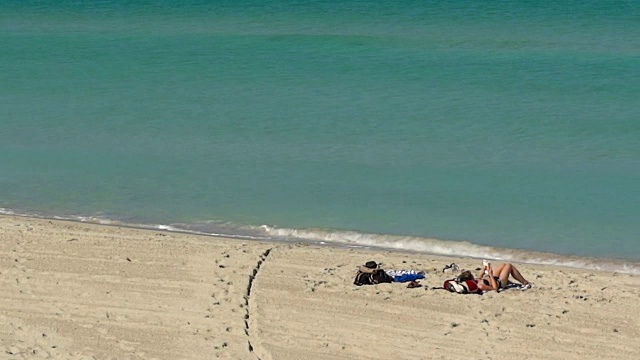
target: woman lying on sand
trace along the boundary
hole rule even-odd
[[[509,276],[511,276],[524,286],[520,290],[525,290],[531,288],[531,283],[524,278],[515,266],[509,263],[504,263],[500,265],[495,269],[492,268],[490,263],[486,262],[482,270],[476,279],[482,279],[482,282],[475,279],[470,271],[465,271],[457,278],[460,280],[470,280],[476,282],[479,290],[487,291],[504,289],[509,283]],[[488,275],[492,273],[492,277]]]

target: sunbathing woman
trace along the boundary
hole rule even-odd
[[[500,265],[494,270],[489,262],[487,265],[483,267],[482,271],[477,278],[483,281],[479,281],[474,278],[470,271],[466,271],[461,274],[460,277],[465,280],[472,280],[476,282],[479,290],[487,291],[504,289],[509,283],[509,276],[511,276],[523,285],[520,289],[525,290],[531,288],[531,283],[524,278],[515,266],[509,263],[505,263]],[[492,277],[488,275],[492,273]]]

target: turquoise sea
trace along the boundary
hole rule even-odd
[[[250,238],[316,242],[557,264],[640,273],[640,1],[578,1],[363,1],[60,1],[4,0],[0,2],[0,212],[5,213],[162,228]]]

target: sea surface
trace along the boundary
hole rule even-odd
[[[604,1],[358,1],[59,1],[1,0],[0,5],[0,212],[262,239],[300,241],[515,260],[640,273],[640,1]]]

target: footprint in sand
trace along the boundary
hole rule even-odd
[[[336,268],[325,268],[324,271],[324,273],[332,276],[336,275]]]
[[[308,279],[310,280],[304,280],[307,288],[306,290],[309,291],[314,292],[316,291],[318,287],[329,287],[327,282],[323,280],[312,280]]]

